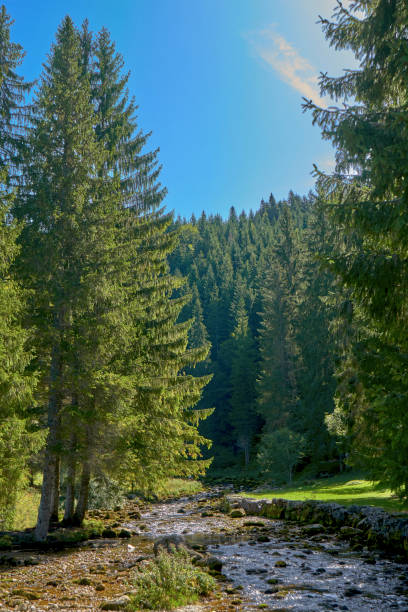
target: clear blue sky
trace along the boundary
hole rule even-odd
[[[353,65],[351,56],[330,51],[316,22],[319,13],[328,17],[336,0],[116,0],[37,0],[7,0],[6,8],[15,21],[12,38],[24,46],[26,56],[21,72],[29,79],[38,77],[59,23],[68,13],[78,25],[87,17],[94,32],[106,25],[131,72],[130,89],[139,106],[139,125],[145,131],[151,131],[150,148],[160,147],[160,161],[163,165],[161,180],[168,189],[167,208],[183,216],[201,212],[226,214],[232,204],[239,211],[257,208],[262,197],[267,198],[272,191],[277,198],[284,198],[290,189],[302,194],[314,186],[311,173],[313,162],[326,169],[332,165],[333,152],[329,144],[322,141],[318,127],[312,127],[310,116],[301,113],[301,94],[318,97],[316,78],[320,70],[335,74]]]

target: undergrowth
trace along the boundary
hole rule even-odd
[[[180,550],[172,553],[162,552],[152,561],[143,567],[134,577],[134,588],[136,592],[131,594],[131,602],[127,609],[132,611],[143,610],[169,610],[181,606],[196,602],[200,597],[208,595],[215,588],[216,582],[209,574],[193,565],[187,552]]]

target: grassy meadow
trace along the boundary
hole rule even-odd
[[[309,484],[295,483],[281,488],[259,490],[255,493],[249,492],[243,495],[253,498],[260,498],[265,499],[280,498],[303,501],[310,500],[339,503],[346,506],[354,504],[376,506],[391,512],[405,511],[397,496],[388,489],[381,487],[377,483],[359,478],[353,478],[349,473],[325,479],[321,479]]]

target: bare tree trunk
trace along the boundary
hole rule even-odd
[[[79,495],[73,519],[73,524],[80,526],[83,522],[88,505],[89,487],[91,472],[91,463],[89,457],[83,461]]]
[[[47,438],[44,465],[41,499],[38,514],[37,524],[35,530],[35,539],[38,541],[44,541],[48,533],[55,491],[55,479],[58,456],[57,449],[61,403],[61,394],[59,388],[59,379],[61,375],[62,365],[59,347],[56,343],[53,348],[52,355],[50,373],[50,393],[48,407],[48,426],[49,430]]]
[[[59,519],[59,507],[60,485],[60,465],[61,463],[60,456],[57,456],[56,460],[54,482],[54,487],[52,507],[52,511],[50,519],[50,523],[58,523]]]
[[[65,510],[63,522],[66,526],[72,524],[74,515],[75,491],[76,469],[76,458],[75,454],[76,438],[75,434],[71,435],[69,450],[69,455],[67,471],[67,480],[66,491]]]

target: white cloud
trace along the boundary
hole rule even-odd
[[[323,158],[319,159],[319,160],[316,164],[317,168],[322,171],[329,174],[333,173],[335,170],[336,162],[333,154],[329,154]]]
[[[258,56],[278,74],[279,78],[288,84],[306,98],[311,100],[319,106],[326,106],[319,93],[317,71],[306,58],[302,57],[295,47],[276,31],[275,26],[269,26],[268,28],[247,34],[247,38]]]

